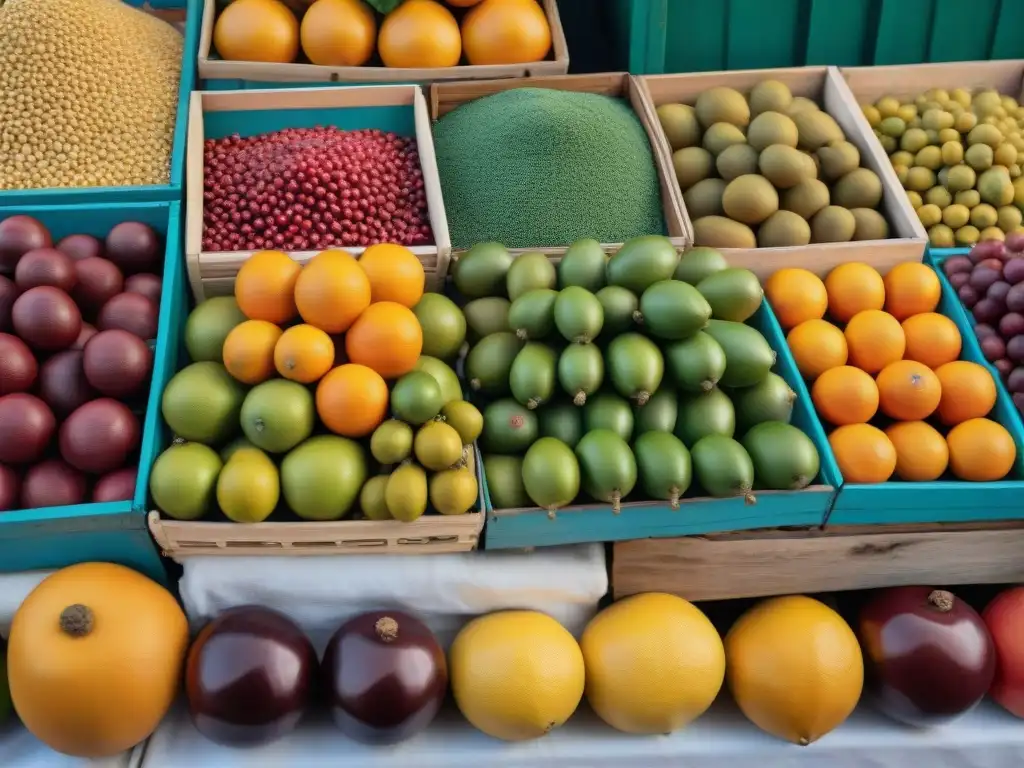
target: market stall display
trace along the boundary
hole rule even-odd
[[[523,77],[534,75],[564,75],[568,69],[568,53],[556,0],[417,0],[408,3],[395,0],[328,0],[322,3],[303,0],[235,0],[229,4],[205,0],[198,63],[200,75],[211,89],[328,86],[338,83],[361,84]]]
[[[656,138],[662,152],[673,157],[673,195],[694,230],[694,244],[726,249],[731,264],[751,269],[764,279],[783,266],[801,266],[802,253],[815,253],[814,261],[823,271],[850,260],[865,260],[881,268],[903,261],[922,258],[924,244],[915,227],[916,220],[893,170],[862,123],[859,110],[836,69],[823,67],[797,69],[637,77],[656,126]]]
[[[11,536],[0,539],[0,570],[62,566],[78,561],[84,553],[137,567],[158,581],[165,578],[163,567],[135,509],[140,509],[153,452],[151,419],[152,375],[159,364],[153,351],[166,327],[160,322],[164,271],[179,251],[180,206],[176,203],[7,209],[0,216],[0,325],[0,508],[0,524]],[[60,532],[74,519],[87,520],[84,530]],[[108,519],[124,519],[124,525],[102,533]]]
[[[234,275],[252,254],[263,249],[285,250],[303,263],[325,248],[344,247],[357,256],[369,244],[388,242],[408,245],[424,265],[429,290],[440,290],[447,272],[450,247],[425,98],[415,86],[383,86],[371,88],[305,89],[232,93],[194,92],[191,105],[185,249],[188,277],[195,300],[232,293]]]
[[[49,0],[7,3],[0,12],[0,47],[6,79],[0,104],[0,121],[5,126],[4,149],[0,156],[0,200],[5,205],[69,203],[102,200],[172,200],[181,196],[187,97],[195,83],[195,53],[200,19],[198,11],[187,15],[183,1],[158,10],[137,8],[134,3],[99,0]]]
[[[489,504],[488,548],[543,545],[677,533],[776,524],[820,524],[828,497],[829,458],[822,458],[818,423],[805,419],[797,395],[787,382],[786,348],[774,349],[764,334],[776,339],[775,320],[763,305],[761,283],[749,270],[731,269],[718,251],[697,248],[680,257],[668,238],[649,236],[631,239],[609,258],[595,240],[574,243],[556,267],[542,252],[525,253],[515,258],[498,243],[479,243],[457,260],[452,283],[467,303],[465,312],[476,337],[464,362],[469,391],[484,412],[481,439]],[[761,490],[768,492],[767,504],[787,504],[787,511],[751,512]],[[706,517],[696,522],[697,510],[706,507]],[[594,528],[598,514],[607,531]],[[781,358],[781,375],[770,373]],[[675,518],[682,503],[687,515]]]

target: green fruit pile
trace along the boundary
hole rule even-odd
[[[659,121],[673,152],[674,169],[695,233],[695,245],[722,248],[778,247],[887,238],[889,233],[888,222],[878,210],[884,189],[876,173],[861,166],[860,150],[847,139],[839,125],[810,99],[793,96],[786,84],[771,79],[758,84],[746,95],[727,87],[716,87],[700,93],[694,105],[671,103],[657,107]]]
[[[263,522],[278,510],[308,521],[331,521],[359,515],[367,519],[412,522],[431,510],[444,515],[464,514],[477,506],[478,490],[471,446],[482,429],[482,414],[463,398],[456,372],[442,359],[422,354],[414,369],[392,383],[388,400],[392,418],[380,424],[369,437],[360,441],[325,432],[319,420],[311,387],[276,377],[248,388],[231,376],[221,361],[225,337],[245,318],[232,297],[216,297],[196,306],[186,324],[185,342],[192,362],[173,376],[162,395],[162,415],[175,440],[156,460],[150,478],[150,491],[157,509],[178,521],[208,518],[218,511],[235,523]],[[458,327],[462,312],[446,298],[428,300],[437,321],[425,349],[453,355],[461,345]]]
[[[982,240],[1004,240],[1007,234],[1023,231],[1024,191],[1021,162],[1024,157],[1024,108],[1013,98],[985,88],[974,93],[961,87],[952,90],[932,89],[914,99],[904,101],[887,95],[873,104],[862,104],[862,110],[886,152],[933,246],[938,247],[970,246]]]
[[[626,500],[662,500],[677,508],[682,496],[752,497],[753,487],[794,491],[809,484],[818,473],[819,458],[812,442],[789,422],[795,395],[772,370],[776,355],[760,332],[745,323],[760,307],[764,293],[756,276],[748,270],[729,268],[720,252],[700,247],[680,256],[669,240],[658,235],[631,239],[609,259],[595,239],[575,242],[556,266],[542,253],[526,253],[514,259],[500,243],[474,245],[455,265],[453,281],[462,298],[471,344],[463,371],[474,398],[483,405],[484,471],[495,509],[537,506],[551,513],[582,498],[609,504],[617,512]]]

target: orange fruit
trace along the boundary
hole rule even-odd
[[[941,283],[935,271],[925,264],[918,262],[898,264],[888,272],[884,279],[885,295],[885,310],[901,321],[918,314],[933,312],[938,305],[941,297]]]
[[[301,22],[300,35],[302,50],[312,64],[328,66],[360,66],[367,63],[375,51],[377,32],[376,18],[372,9],[364,0],[316,0],[307,9]]]
[[[425,283],[425,275],[422,263],[409,249],[397,244],[376,244],[368,247],[357,262],[368,277],[371,289],[371,303],[390,301],[411,308],[415,306],[423,296]]]
[[[308,384],[318,381],[334,366],[335,354],[334,343],[326,332],[307,324],[300,324],[285,330],[276,343],[274,350],[274,363],[277,371],[282,377],[304,384]]]
[[[946,470],[949,462],[949,451],[945,437],[925,421],[907,421],[893,424],[884,431],[894,446],[897,457],[895,473],[903,481],[932,481],[941,477]]]
[[[262,320],[279,325],[289,322],[296,317],[295,289],[302,267],[285,253],[278,251],[261,251],[254,254],[242,264],[235,281],[234,294],[239,307],[249,319]]]
[[[374,371],[362,365],[346,364],[330,370],[319,382],[315,395],[317,412],[321,420],[330,431],[346,437],[357,438],[369,435],[383,422],[387,414],[389,395],[386,382]]]
[[[456,66],[460,61],[462,50],[462,38],[458,23],[450,10],[434,0],[407,0],[385,17],[378,36],[378,49],[385,67],[408,68],[443,68]]]
[[[276,0],[235,0],[222,10],[214,25],[213,34],[213,43],[219,57],[225,60],[276,63],[293,63],[297,58],[299,42],[299,23],[294,13],[283,3]]]
[[[543,61],[551,48],[552,40],[550,27],[544,10],[536,0],[484,0],[473,8],[463,19],[461,28],[463,45],[467,60],[472,65],[498,65]]]
[[[371,368],[386,379],[396,378],[412,371],[421,353],[423,341],[421,326],[411,309],[393,302],[380,302],[369,306],[359,317],[346,334],[346,353],[350,361]]]
[[[962,346],[961,334],[953,321],[943,315],[932,312],[924,312],[907,318],[902,323],[906,342],[905,359],[918,361],[933,369],[959,358]]]
[[[846,323],[857,313],[867,310],[881,310],[885,302],[885,287],[882,277],[875,269],[864,263],[855,262],[837,266],[829,273],[824,282],[828,296],[828,312],[837,323]]]
[[[823,372],[814,383],[811,390],[812,400],[819,414],[827,421],[837,426],[869,422],[875,415],[879,405],[879,392],[875,381],[870,375],[859,369],[849,366],[840,366]]]
[[[1009,474],[1016,459],[1016,446],[1010,434],[1002,425],[985,418],[975,418],[963,422],[952,428],[946,437],[950,455],[950,469],[956,477],[962,480],[981,482],[992,482],[1001,480]]]
[[[223,346],[223,362],[229,374],[237,380],[247,384],[254,385],[267,380],[274,376],[274,352],[275,346],[282,335],[281,329],[274,324],[261,320],[248,320],[233,328],[225,339]]]
[[[479,4],[482,0],[446,0],[447,4],[453,7],[465,8],[473,6]]]
[[[785,268],[774,273],[764,284],[764,292],[782,327],[787,331],[806,321],[823,318],[828,308],[828,295],[823,281],[816,275],[808,270],[799,268]]]
[[[949,427],[973,419],[983,418],[991,412],[995,405],[997,397],[997,389],[995,381],[988,369],[979,364],[967,361],[954,361],[941,366],[934,371],[941,385],[941,396],[937,411],[938,418]]]
[[[876,374],[886,366],[903,358],[906,344],[904,333],[900,323],[892,316],[880,310],[866,310],[859,313],[849,320],[844,332],[849,350],[849,363],[869,373]]]
[[[305,322],[331,334],[346,332],[370,303],[371,295],[370,281],[354,257],[342,250],[327,250],[318,254],[305,265],[295,285],[295,301],[300,315]]]
[[[895,447],[886,434],[876,427],[868,424],[851,424],[836,428],[829,436],[829,441],[845,483],[872,484],[887,482],[892,476],[897,466],[897,455]]]
[[[811,381],[826,371],[847,364],[848,348],[846,338],[841,330],[827,321],[819,319],[809,319],[792,328],[787,336],[787,341],[797,366],[803,376]]]
[[[941,385],[938,378],[933,371],[922,363],[906,360],[900,360],[886,366],[878,375],[876,381],[878,387],[880,407],[883,413],[894,419],[902,421],[916,421],[928,418],[937,409],[941,396]]]

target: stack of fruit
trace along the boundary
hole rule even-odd
[[[962,303],[972,315],[975,335],[979,340],[982,352],[998,371],[1005,382],[1019,411],[1024,414],[1024,233],[1013,233],[1004,241],[986,241],[972,248],[968,256],[954,256],[942,261],[942,268]]]
[[[980,240],[1003,240],[1007,234],[1021,230],[1024,189],[1020,162],[1024,155],[1024,110],[1016,99],[985,88],[974,93],[962,87],[948,91],[937,87],[907,102],[888,95],[871,104],[862,104],[862,111],[888,155],[933,246],[972,245]]]
[[[538,506],[551,512],[574,502],[580,494],[618,510],[625,499],[658,499],[677,507],[682,496],[744,497],[753,502],[752,488],[799,490],[818,475],[819,455],[809,438],[789,423],[795,394],[772,370],[776,355],[760,332],[744,323],[760,308],[763,292],[755,274],[730,267],[716,250],[694,249],[681,258],[666,237],[647,236],[628,241],[610,260],[595,240],[580,241],[571,246],[556,268],[542,253],[526,253],[514,259],[500,243],[479,243],[457,262],[453,283],[468,302],[464,311],[475,341],[464,363],[470,390],[485,404],[482,437],[485,473],[495,509]],[[691,466],[702,491],[691,488]]]
[[[142,434],[140,413],[145,407],[154,357],[149,344],[156,336],[160,302],[163,247],[160,237],[147,224],[126,221],[113,227],[103,241],[87,234],[74,234],[55,243],[43,223],[22,214],[0,221],[0,511],[131,499],[134,495],[136,470],[134,459]]]
[[[845,482],[863,484],[886,483],[894,474],[903,481],[934,481],[949,472],[960,481],[1000,481],[1014,469],[1017,448],[1008,430],[989,417],[996,403],[997,384],[985,365],[961,359],[962,339],[955,322],[937,311],[942,294],[938,274],[922,263],[898,264],[884,278],[866,263],[848,263],[833,269],[824,281],[805,269],[784,269],[774,274],[765,285],[766,295],[788,335],[786,339],[800,372],[811,384],[811,395],[819,416],[834,428],[828,438]]]
[[[548,18],[537,0],[374,0],[231,0],[214,24],[213,43],[220,58],[226,60],[289,63],[304,60],[323,66],[346,67],[382,64],[386,67],[422,69],[456,67],[464,57],[469,65],[498,65],[544,61],[553,43]],[[460,22],[455,14],[468,7]],[[378,14],[383,15],[378,33]]]
[[[713,87],[698,96],[694,106],[672,103],[660,105],[656,111],[673,153],[673,162],[688,214],[694,222],[695,244],[725,248],[776,247],[887,238],[889,229],[885,218],[876,210],[882,200],[883,184],[873,171],[861,166],[861,154],[835,120],[810,99],[793,96],[786,84],[770,79],[756,85],[747,96],[730,87]]]
[[[192,363],[174,376],[163,393],[162,413],[177,440],[157,459],[149,482],[155,506],[171,517],[184,520],[198,519],[217,509],[236,522],[266,521],[283,499],[285,507],[300,518],[317,521],[337,520],[358,508],[367,519],[413,521],[427,512],[428,506],[445,515],[469,512],[477,500],[477,485],[468,448],[480,432],[481,415],[463,400],[455,372],[443,360],[421,353],[425,348],[451,358],[462,344],[466,324],[457,306],[440,295],[424,293],[424,270],[416,257],[402,246],[387,244],[369,247],[359,261],[343,251],[322,251],[303,267],[281,252],[261,251],[245,262],[236,278],[234,296],[206,300],[191,313],[184,336]],[[367,449],[380,464],[380,472],[371,477]],[[429,330],[426,343],[419,314]]]

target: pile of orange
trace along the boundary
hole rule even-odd
[[[359,259],[341,250],[322,251],[303,266],[279,250],[257,252],[243,264],[235,280],[235,299],[248,320],[235,327],[224,342],[223,361],[228,372],[239,381],[253,386],[276,376],[316,387],[316,406],[320,419],[330,431],[349,437],[362,437],[373,431],[386,417],[389,397],[387,382],[413,370],[420,356],[424,339],[420,324],[412,309],[424,294],[425,276],[423,266],[413,253],[399,244],[381,244],[368,247]]]
[[[832,429],[828,439],[846,483],[884,483],[894,476],[905,481],[933,481],[949,472],[956,478],[969,481],[996,481],[1008,476],[1016,459],[1016,447],[1007,429],[988,417],[996,402],[997,384],[986,366],[960,359],[962,340],[955,322],[937,312],[942,288],[936,272],[923,263],[902,263],[883,276],[867,263],[847,263],[834,268],[823,281],[809,270],[788,268],[775,273],[765,284],[765,293],[787,335],[787,341],[801,374],[811,383],[812,400],[819,415]]]

